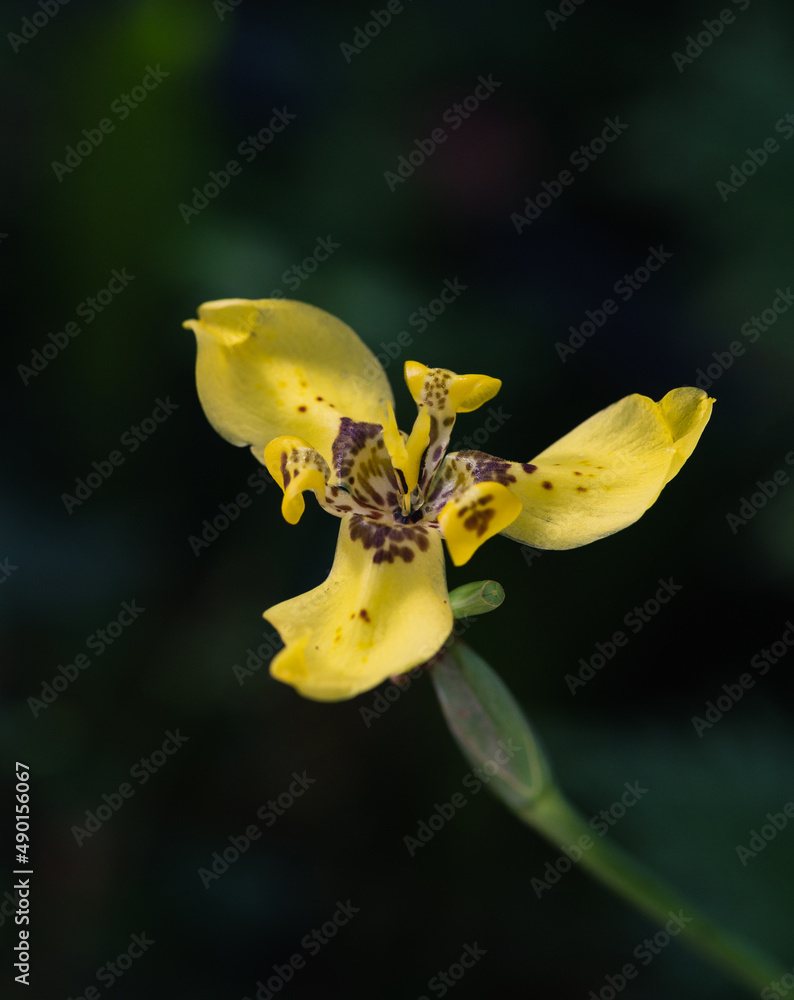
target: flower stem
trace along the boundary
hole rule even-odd
[[[673,889],[618,847],[605,840],[594,838],[589,824],[555,787],[548,787],[536,800],[515,810],[518,817],[561,849],[569,848],[582,838],[581,845],[589,845],[581,854],[580,864],[611,889],[656,922],[665,925],[677,914],[682,913],[685,925],[681,933],[682,939],[725,972],[759,992],[786,973],[786,969],[753,945],[725,931],[705,914],[692,907],[686,898]]]
[[[688,900],[609,840],[594,836],[588,821],[567,800],[558,787],[540,741],[517,701],[486,661],[466,645],[457,641],[433,667],[431,674],[445,719],[464,756],[476,767],[487,765],[490,778],[488,788],[517,816],[570,857],[579,850],[578,863],[640,911],[663,926],[677,927],[683,941],[727,974],[764,996],[770,996],[780,977],[787,977],[788,970],[755,946],[723,929],[710,917],[691,906]]]

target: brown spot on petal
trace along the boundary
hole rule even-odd
[[[366,608],[362,608],[359,612],[359,618],[368,623],[372,623],[370,617]]]
[[[579,471],[575,471],[574,470],[573,475],[580,476],[583,474]]]
[[[396,525],[390,526],[374,523],[359,515],[354,515],[351,519],[349,530],[351,541],[360,542],[365,550],[373,549],[372,560],[376,565],[385,562],[394,563],[398,558],[410,563],[415,557],[415,547],[424,552],[429,546],[429,540],[427,536],[427,529],[420,525]]]
[[[553,484],[549,481],[547,480],[542,482],[542,487],[547,490],[551,490],[553,488]]]
[[[478,510],[468,516],[464,522],[464,527],[470,531],[476,532],[477,536],[482,537],[488,529],[488,525],[495,515],[495,510],[492,508],[482,510]]]
[[[580,486],[576,488],[578,492],[587,492],[589,488]]]
[[[301,405],[297,407],[298,412],[302,413],[307,411],[307,407],[305,405]]]
[[[535,473],[533,472],[537,471],[537,466],[530,463],[522,463],[521,467],[524,472],[528,474]]]

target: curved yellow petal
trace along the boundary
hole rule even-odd
[[[358,421],[377,421],[381,405],[393,399],[386,375],[373,354],[347,325],[321,309],[296,301],[227,299],[202,304],[197,319],[182,324],[195,332],[198,348],[196,374],[199,397],[209,421],[222,436],[235,445],[250,445],[257,460],[262,461],[266,443],[280,435],[295,435],[307,440],[331,464],[333,443],[343,415]]]
[[[507,487],[495,482],[481,482],[473,485],[453,497],[441,510],[438,517],[451,558],[456,566],[464,565],[484,542],[509,526],[522,512],[522,503]]]
[[[446,587],[441,535],[435,528],[423,525],[378,525],[349,513],[342,520],[334,565],[328,578],[320,587],[268,609],[263,615],[279,632],[286,645],[271,662],[271,673],[277,679],[293,685],[303,696],[322,701],[345,700],[372,688],[391,675],[402,673],[431,658],[441,647],[452,630],[453,620]]]
[[[489,376],[476,374],[458,375],[446,369],[430,368],[419,362],[407,361],[404,367],[405,380],[414,401],[440,411],[448,410],[452,413],[471,412],[490,400],[498,393],[502,385],[501,380]]]
[[[447,369],[439,368],[430,368],[418,362],[408,360],[404,367],[405,380],[411,394],[419,409],[420,418],[425,410],[429,417],[422,424],[422,461],[419,482],[422,492],[426,491],[431,483],[449,443],[457,412],[471,412],[495,396],[501,386],[501,380],[482,375],[459,375]],[[419,429],[419,419],[413,431]],[[421,440],[417,433],[417,446]]]
[[[282,515],[289,524],[297,524],[304,513],[305,503],[302,495],[303,491],[311,489],[316,493],[319,502],[323,503],[325,495],[325,488],[331,471],[321,455],[302,439],[296,437],[282,436],[268,443],[264,451],[264,462],[273,479],[282,486],[284,493],[282,501]]]
[[[541,549],[569,549],[603,538],[634,523],[657,499],[662,489],[674,477],[692,452],[710,417],[713,401],[697,388],[679,388],[667,394],[659,403],[639,394],[630,395],[594,415],[528,463],[509,463],[478,452],[461,452],[447,457],[452,469],[467,467],[466,481],[495,481],[507,486],[522,501],[523,511],[502,533],[520,542]]]

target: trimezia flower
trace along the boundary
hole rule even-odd
[[[482,543],[497,533],[541,549],[567,549],[602,538],[633,523],[648,509],[691,454],[709,418],[713,401],[695,387],[671,390],[659,403],[635,393],[602,410],[529,462],[509,462],[478,451],[446,452],[457,414],[474,410],[495,396],[502,382],[485,375],[462,375],[409,360],[404,376],[419,413],[408,436],[397,429],[389,381],[369,350],[348,326],[320,309],[294,301],[229,299],[205,303],[185,326],[194,330],[198,341],[197,383],[200,400],[213,428],[235,445],[249,445],[283,489],[282,516],[296,525],[304,510],[303,492],[311,490],[323,508],[341,519],[336,556],[329,578],[318,588],[268,609],[263,616],[277,628],[286,645],[271,662],[271,674],[309,697],[324,701],[349,698],[432,657],[446,641],[453,624],[445,578],[442,537],[456,566],[465,563]]]

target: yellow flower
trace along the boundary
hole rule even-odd
[[[271,674],[314,700],[346,700],[431,658],[447,640],[453,624],[445,577],[442,537],[456,566],[464,564],[482,543],[497,533],[541,549],[568,549],[602,538],[633,523],[648,509],[691,454],[709,418],[713,401],[695,387],[671,390],[659,403],[635,393],[602,410],[529,462],[509,462],[475,450],[445,455],[457,414],[473,411],[496,395],[502,382],[484,375],[463,375],[409,361],[404,376],[419,412],[409,436],[397,430],[389,381],[370,351],[347,325],[320,309],[294,301],[229,299],[202,304],[197,319],[185,323],[198,337],[197,384],[202,407],[215,430],[235,445],[248,445],[283,489],[282,516],[293,525],[304,511],[304,492],[311,489],[322,508],[341,519],[336,557],[328,579],[319,587],[268,609],[263,616],[277,628],[286,645],[271,662]]]

